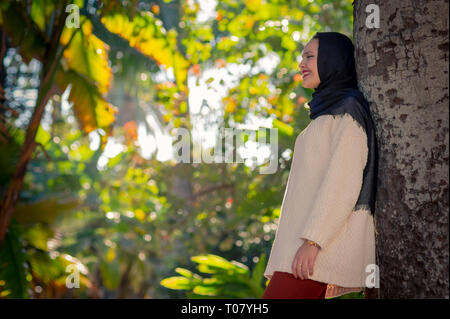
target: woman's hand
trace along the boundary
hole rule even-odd
[[[295,278],[308,279],[308,271],[309,275],[313,275],[313,270],[314,264],[320,248],[316,246],[310,245],[305,241],[302,246],[298,249],[295,257],[292,264],[292,272]]]

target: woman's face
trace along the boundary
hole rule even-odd
[[[314,38],[308,42],[304,49],[299,67],[302,73],[303,81],[303,87],[308,88],[316,88],[320,84],[320,80],[318,70],[317,63],[319,43],[318,39]]]

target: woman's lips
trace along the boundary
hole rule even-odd
[[[303,76],[302,74],[303,78],[304,78],[310,74],[310,72],[305,72],[304,74],[303,72]]]

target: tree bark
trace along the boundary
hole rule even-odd
[[[354,5],[354,40],[359,87],[369,101],[377,130],[379,154],[379,172],[377,205],[375,214],[377,255],[380,277],[380,286],[378,298],[449,298],[449,241],[448,236],[449,188],[448,183],[449,135],[448,54],[449,50],[448,33],[448,0],[424,1],[379,1],[380,28],[368,28],[366,24],[367,13],[366,8],[373,0],[355,0]]]

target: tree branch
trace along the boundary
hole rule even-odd
[[[51,162],[52,160],[48,153],[45,149],[45,148],[41,143],[37,142],[36,141],[36,146],[39,146],[43,152],[48,161]]]
[[[230,184],[225,184],[217,185],[207,188],[196,193],[191,196],[191,199],[194,200],[198,197],[203,196],[207,194],[218,190],[232,188],[235,186],[235,183],[228,183]]]

